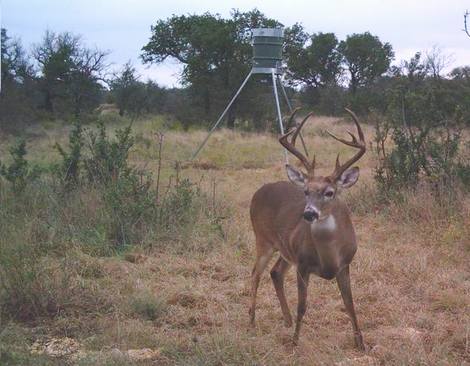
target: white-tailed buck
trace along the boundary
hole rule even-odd
[[[347,312],[351,318],[356,346],[364,351],[364,347],[354,308],[350,282],[349,266],[356,252],[357,247],[354,229],[350,217],[350,213],[345,203],[338,198],[340,191],[355,184],[359,176],[359,167],[350,167],[363,156],[366,150],[364,136],[356,115],[352,111],[347,110],[356,124],[358,137],[351,133],[351,141],[339,138],[328,132],[333,138],[358,150],[354,156],[343,164],[339,163],[339,153],[336,162],[336,167],[330,176],[316,176],[314,171],[315,167],[315,156],[311,163],[294,145],[301,129],[311,114],[307,115],[299,125],[281,137],[279,141],[285,148],[300,160],[306,170],[306,174],[286,164],[288,178],[291,182],[286,181],[266,184],[257,191],[252,198],[250,210],[251,219],[256,239],[256,261],[252,274],[252,297],[250,311],[250,323],[254,326],[257,291],[261,274],[269,262],[274,252],[280,251],[280,255],[271,271],[271,276],[280,304],[285,324],[289,328],[293,323],[284,292],[284,275],[293,264],[297,270],[298,301],[296,325],[293,340],[295,345],[298,341],[301,322],[306,310],[307,288],[310,274],[314,273],[322,278],[330,280],[336,278]],[[289,124],[293,120],[296,110],[290,117]]]

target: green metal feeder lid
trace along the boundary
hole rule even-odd
[[[278,73],[282,63],[282,49],[284,38],[283,39],[284,30],[281,28],[257,28],[252,30],[253,58],[253,66],[252,73],[271,73],[273,69]]]

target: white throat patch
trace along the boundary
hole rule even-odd
[[[336,230],[336,222],[334,217],[331,213],[330,215],[323,219],[316,220],[311,223],[311,230],[314,232],[323,231],[327,231],[331,232],[335,230]]]

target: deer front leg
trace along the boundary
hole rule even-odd
[[[264,249],[261,245],[257,247],[257,255],[255,264],[252,272],[251,281],[251,305],[249,310],[250,322],[250,326],[254,326],[255,322],[255,316],[256,300],[257,292],[261,275],[264,270],[269,262],[272,256],[273,252],[272,248]]]
[[[298,297],[297,318],[295,330],[293,340],[294,345],[297,345],[299,337],[299,334],[301,326],[301,322],[306,310],[306,305],[308,284],[310,273],[304,268],[299,267],[297,270],[297,275]]]
[[[354,307],[350,282],[349,265],[345,266],[336,276],[337,281],[343,300],[345,306],[352,323],[354,335],[355,343],[358,348],[363,351],[366,350],[364,346],[361,332],[359,328],[358,323],[356,316]]]
[[[281,257],[279,258],[273,267],[270,273],[276,292],[277,296],[279,300],[284,319],[284,323],[286,327],[292,327],[292,319],[291,315],[286,299],[284,289],[284,282],[285,274],[290,267],[290,264]]]

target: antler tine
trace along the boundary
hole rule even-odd
[[[296,107],[292,112],[286,125],[285,131],[289,131],[290,128],[292,124],[292,122],[296,114],[301,108],[300,107]]]
[[[357,128],[359,137],[361,141],[365,143],[364,135],[359,123],[357,115],[351,110],[347,108],[344,109],[351,115],[351,116]]]
[[[306,157],[299,151],[298,151],[292,143],[288,141],[288,137],[296,131],[296,129],[295,129],[288,132],[279,138],[279,141],[284,148],[285,148],[300,160],[304,166],[307,170],[309,172],[311,171],[311,167]]]
[[[356,126],[359,139],[359,141],[354,134],[349,131],[347,131],[351,137],[351,141],[346,140],[338,137],[327,131],[328,134],[336,140],[349,146],[359,149],[359,151],[350,159],[343,164],[340,164],[339,159],[339,153],[337,157],[335,169],[332,175],[333,179],[339,178],[345,170],[346,170],[363,156],[366,151],[366,145],[364,135],[359,123],[358,119],[355,113],[350,110],[346,108],[345,110],[350,114]]]
[[[330,136],[336,140],[345,144],[352,147],[357,147],[358,143],[358,142],[355,136],[349,131],[346,132],[352,137],[352,141],[348,141],[344,139],[338,137],[333,134],[329,131],[326,131]]]
[[[295,142],[298,135],[301,129],[312,113],[309,113],[302,121],[297,127],[289,131],[279,138],[279,141],[284,148],[285,148],[300,160],[306,169],[309,174],[313,174],[314,164],[310,164],[308,160],[295,146]],[[294,116],[298,109],[296,109],[291,116],[289,123],[291,122]],[[291,140],[289,143],[288,138],[291,134],[292,136]]]
[[[313,115],[313,112],[309,112],[311,113],[307,114],[298,126],[298,127],[295,131],[292,137],[292,144],[295,145],[296,140],[299,134],[301,129],[305,123],[309,118],[309,117]]]

